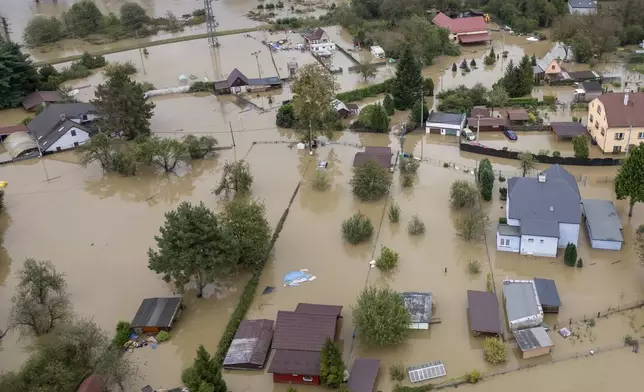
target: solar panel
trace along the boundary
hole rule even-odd
[[[410,367],[407,369],[410,381],[414,383],[420,382],[436,378],[446,376],[446,371],[444,365],[442,361],[435,361],[415,366]]]

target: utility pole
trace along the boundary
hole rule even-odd
[[[206,20],[208,40],[209,46],[218,48],[219,44],[216,33],[216,28],[218,25],[217,21],[216,21],[214,13],[212,9],[212,0],[204,0],[204,7],[206,14]]]
[[[257,64],[258,71],[259,77],[260,78],[262,77],[261,72],[260,66],[258,58],[258,56],[261,52],[262,51],[257,51],[250,54],[253,56],[255,56]]]
[[[137,42],[137,46],[139,46],[139,49],[138,49],[140,56],[142,68],[144,75],[146,75],[146,71],[144,62],[142,50],[140,47],[140,42],[138,34],[138,30],[135,30],[135,35]]]
[[[477,143],[479,141],[480,129],[480,118],[483,116],[481,115],[477,115],[477,134],[476,139]]]
[[[309,152],[311,156],[313,154],[312,149],[312,123],[310,119],[309,122]]]
[[[424,120],[423,114],[424,98],[422,85],[421,84],[420,93],[420,123],[423,131],[421,139],[421,161],[422,161],[424,153],[424,143],[426,128],[423,120]]]
[[[231,121],[229,121],[229,125],[232,142],[234,154],[234,160],[237,161],[236,156],[236,145],[234,137],[234,133],[233,133]]]

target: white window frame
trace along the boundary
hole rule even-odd
[[[532,238],[528,238],[528,243],[534,243],[534,239]]]
[[[638,139],[644,139],[644,132],[639,132],[638,135]]]

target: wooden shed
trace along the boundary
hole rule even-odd
[[[158,298],[150,298],[143,300],[134,318],[131,323],[132,330],[136,333],[157,333],[161,331],[170,331],[173,323],[179,316],[183,307],[181,297],[168,297],[162,298]]]

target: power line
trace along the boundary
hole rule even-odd
[[[210,47],[218,47],[219,45],[218,39],[216,35],[216,27],[218,26],[218,22],[216,21],[214,13],[212,9],[212,0],[204,0],[204,7],[206,15],[206,25],[208,36],[208,42]]]

